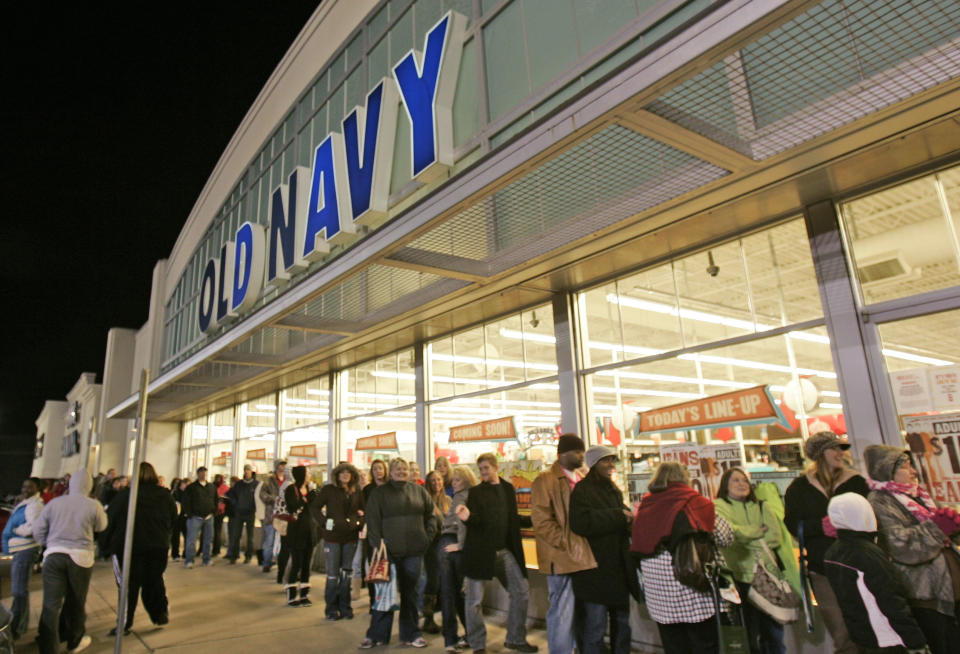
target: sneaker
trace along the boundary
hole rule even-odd
[[[190,569],[194,568],[194,563],[192,562],[187,562],[183,565],[186,569]]]
[[[451,654],[455,653],[459,651],[456,647],[455,645],[449,645],[445,647],[445,651],[449,654]]]
[[[214,565],[212,560],[202,563],[203,568],[204,567],[211,567]]]
[[[507,649],[519,652],[531,654],[538,652],[538,647],[527,642],[522,643],[514,644],[505,643],[504,645],[505,649]]]
[[[418,648],[426,648],[429,644],[421,637],[414,639],[416,640],[401,643],[401,646],[407,647]]]
[[[341,619],[341,616],[337,614],[327,614],[326,616],[325,614],[325,619],[329,621],[336,621]]]
[[[117,633],[117,631],[116,627],[114,627],[108,632],[108,636],[115,637]],[[123,630],[123,635],[125,636],[130,635],[131,631],[132,630],[128,627]]]
[[[387,644],[382,642],[372,640],[366,637],[358,646],[359,649],[369,649],[380,646]]]
[[[308,598],[301,598],[298,602],[297,606],[302,607],[310,607],[313,605],[312,601]]]
[[[462,637],[457,640],[455,647],[458,651],[469,649],[469,645],[465,637]]]
[[[90,646],[92,642],[92,637],[88,635],[84,635],[81,639],[76,646],[68,650],[68,654],[74,654],[84,650]]]

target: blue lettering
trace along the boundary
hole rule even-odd
[[[345,241],[355,230],[347,200],[349,189],[342,188],[347,179],[343,163],[345,158],[342,135],[333,131],[315,150],[311,184],[302,242],[301,257],[303,261],[316,261],[328,252],[331,243],[335,244]]]
[[[263,279],[263,269],[265,249],[265,234],[262,226],[250,222],[246,222],[238,228],[236,235],[236,244],[234,252],[233,278],[230,313],[235,316],[253,306],[258,298],[261,290]]]
[[[307,177],[308,171],[303,167],[296,167],[289,176],[288,183],[279,185],[273,192],[271,202],[270,231],[270,243],[266,274],[266,284],[279,289],[289,281],[291,272],[302,267],[297,257],[298,214],[302,214],[305,208],[303,200],[304,192],[302,180]]]
[[[202,333],[207,332],[210,327],[217,323],[213,320],[215,311],[215,305],[217,289],[217,273],[219,269],[219,262],[214,258],[207,261],[201,283],[201,289],[198,316],[199,327]]]
[[[452,165],[452,105],[459,68],[465,17],[449,11],[426,35],[422,64],[418,65],[416,53],[412,51],[393,67],[393,72],[412,127],[412,169],[414,178],[425,181],[446,170],[447,166]]]
[[[396,87],[392,80],[384,79],[368,94],[365,108],[357,107],[343,121],[343,136],[352,215],[354,221],[361,223],[386,214],[393,160],[392,155],[395,137],[398,102]],[[364,130],[361,134],[359,127],[362,122]]]
[[[234,251],[234,243],[228,242],[221,247],[219,262],[219,268],[217,289],[216,318],[218,324],[226,320],[229,316],[229,293],[232,286],[232,282]]]

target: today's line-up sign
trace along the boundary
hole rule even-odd
[[[314,150],[311,169],[295,166],[285,182],[271,191],[269,227],[246,221],[204,266],[197,317],[201,333],[238,317],[253,307],[265,286],[282,290],[294,273],[303,270],[329,252],[330,246],[344,243],[357,233],[357,228],[387,214],[399,106],[403,106],[411,125],[411,168],[414,179],[426,183],[444,174],[453,163],[452,110],[467,20],[463,15],[450,11],[427,32],[422,55],[411,49],[392,67],[392,77],[383,77],[366,96],[365,106],[355,108],[342,120],[341,131],[331,131]]]

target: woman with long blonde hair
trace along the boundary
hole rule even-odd
[[[451,472],[451,483],[454,493],[444,518],[439,541],[436,547],[440,576],[440,602],[442,618],[442,629],[447,653],[467,648],[466,638],[458,636],[457,619],[465,627],[465,599],[463,591],[464,576],[462,560],[462,550],[466,533],[466,527],[456,514],[457,507],[466,504],[469,489],[477,484],[477,480],[470,468],[466,466],[454,466]]]

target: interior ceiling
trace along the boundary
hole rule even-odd
[[[772,91],[766,123],[750,125],[737,102],[727,99],[730,115],[705,114],[699,109],[721,91],[736,99],[746,92],[738,65],[777,57],[776,39],[799,38],[816,24],[803,25],[804,14],[704,70],[655,100],[640,97],[627,102],[580,131],[519,177],[509,175],[470,203],[318,295],[150,396],[148,409],[151,419],[186,420],[475,323],[551,300],[553,294],[594,284],[714,243],[772,220],[798,214],[807,203],[856,193],[884,179],[960,159],[960,47],[940,34],[937,48],[907,57],[896,66],[829,93],[791,113],[787,88]],[[884,195],[884,202],[865,209],[864,232],[887,230],[923,210],[929,200],[905,193]],[[724,289],[701,287],[709,281],[689,277],[689,295],[704,303],[723,303]],[[809,10],[819,19],[837,3],[826,2]],[[803,265],[784,257],[781,275]],[[829,59],[838,53],[807,50],[805,56]],[[758,313],[777,305],[758,296]],[[756,284],[771,288],[762,269],[758,268]],[[955,190],[960,174],[953,170],[945,179]],[[920,77],[907,65],[911,62],[926,72]],[[892,16],[871,19],[882,27]],[[117,417],[133,417],[134,405]],[[667,289],[651,276],[651,287]],[[903,30],[886,38],[903,40]],[[843,108],[823,114],[829,105]],[[867,96],[871,102],[854,109]]]

